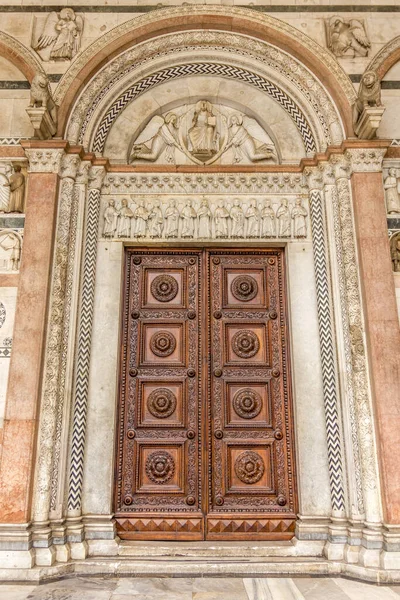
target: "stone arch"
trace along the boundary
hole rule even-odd
[[[376,54],[367,67],[365,71],[373,70],[377,73],[379,80],[382,80],[386,74],[400,59],[400,36],[397,36],[380,49],[381,50]]]
[[[45,74],[45,72],[38,58],[25,46],[12,36],[4,32],[0,32],[0,54],[6,58],[20,70],[29,82],[31,82],[35,74],[39,72]]]
[[[299,60],[324,86],[332,98],[341,118],[346,136],[352,135],[352,116],[351,107],[356,97],[354,88],[350,80],[342,68],[330,53],[313,40],[290,25],[272,17],[247,9],[232,7],[217,7],[198,6],[161,9],[122,24],[106,34],[87,48],[65,73],[59,84],[55,93],[55,100],[60,107],[59,116],[59,135],[65,135],[68,118],[79,95],[100,69],[109,65],[110,61],[126,50],[141,42],[154,39],[175,32],[200,31],[209,30],[214,31],[235,32],[251,39],[270,43]]]

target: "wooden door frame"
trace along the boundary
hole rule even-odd
[[[287,379],[286,385],[288,414],[287,425],[291,441],[291,461],[294,503],[291,519],[295,520],[298,509],[298,491],[293,396],[290,335],[289,328],[290,319],[288,299],[287,260],[286,245],[268,244],[240,245],[218,244],[214,243],[196,244],[191,243],[175,246],[171,243],[164,247],[154,244],[139,245],[129,244],[124,247],[123,272],[121,291],[121,316],[124,310],[126,299],[129,299],[129,283],[127,279],[128,260],[131,252],[158,253],[175,254],[181,252],[185,254],[193,252],[199,256],[199,276],[204,283],[200,300],[203,306],[200,328],[202,380],[200,387],[202,397],[208,400],[201,405],[201,421],[199,425],[203,441],[198,455],[201,462],[202,487],[203,493],[200,504],[203,522],[202,535],[196,538],[190,537],[186,538],[191,540],[222,539],[234,539],[234,536],[224,537],[207,537],[207,519],[210,514],[209,505],[209,484],[208,471],[211,458],[210,435],[211,422],[207,415],[211,400],[210,387],[211,383],[210,342],[210,314],[211,306],[209,293],[209,261],[211,253],[230,254],[266,254],[272,250],[279,250],[282,255],[282,284],[285,291],[282,303],[284,314],[284,335],[286,350],[285,360]],[[118,369],[119,376],[116,406],[117,411],[115,447],[113,508],[115,512],[118,492],[118,456],[122,394],[124,338],[124,318],[120,318],[119,362]],[[294,534],[294,522],[290,532],[273,534],[266,536],[248,536],[247,540],[278,540],[291,539]],[[180,535],[169,538],[184,540],[186,535]],[[152,516],[143,512],[143,518]],[[154,535],[153,540],[161,539]],[[136,535],[134,539],[141,539]]]

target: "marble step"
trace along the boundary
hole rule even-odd
[[[290,557],[318,557],[322,556],[324,542],[317,541],[309,542],[265,542],[261,543],[249,542],[159,542],[121,541],[119,545],[119,556],[156,558],[157,557],[172,557],[221,559],[226,558],[239,558]]]

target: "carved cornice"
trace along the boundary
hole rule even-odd
[[[64,149],[57,149],[49,148],[45,149],[31,149],[27,148],[24,150],[29,161],[28,172],[33,173],[43,172],[44,173],[53,173],[58,174],[60,171],[62,157],[64,156]]]
[[[344,156],[351,162],[352,172],[380,172],[382,169],[382,162],[388,148],[354,148],[350,149],[347,149]]]

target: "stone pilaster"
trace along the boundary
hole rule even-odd
[[[11,361],[6,406],[3,450],[0,468],[0,487],[2,491],[0,546],[8,551],[7,560],[11,566],[30,566],[33,562],[32,542],[29,527],[31,516],[31,493],[34,470],[35,443],[37,434],[39,399],[42,377],[42,367],[44,359],[51,274],[59,183],[59,169],[65,146],[65,142],[25,142],[24,147],[29,163],[28,192],[24,238],[24,251],[20,267],[19,289],[14,328],[13,351]]]

